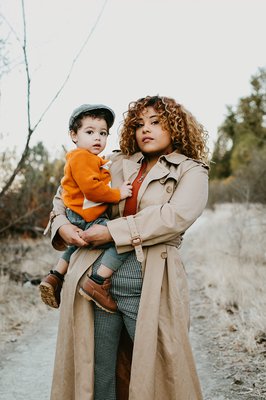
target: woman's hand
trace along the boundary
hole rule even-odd
[[[74,245],[79,247],[83,247],[88,245],[88,242],[84,241],[81,236],[83,232],[83,230],[72,224],[66,224],[61,226],[58,230],[59,235],[60,235],[65,242],[69,245]]]
[[[88,245],[88,243],[94,247],[97,247],[110,242],[114,240],[113,239],[107,227],[102,225],[96,224],[81,233],[80,234],[80,238],[82,238]]]

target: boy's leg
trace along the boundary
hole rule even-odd
[[[128,257],[129,253],[118,255],[115,248],[111,247],[105,251],[100,265],[96,272],[94,271],[88,278],[80,288],[79,293],[89,301],[91,300],[95,302],[98,306],[109,312],[115,312],[117,308],[117,304],[113,299],[109,292],[111,286],[111,282],[109,278],[112,276],[113,272],[117,270]]]
[[[130,253],[118,254],[113,244],[110,245],[112,246],[105,250],[102,260],[101,264],[97,270],[94,269],[92,275],[88,277],[88,278],[80,288],[79,293],[89,301],[91,300],[95,302],[98,306],[107,311],[111,313],[117,311],[117,305],[110,294],[109,291],[111,284],[110,278],[114,272],[121,266],[126,259]],[[100,217],[92,223],[94,224],[98,224],[106,226],[108,219]]]
[[[66,215],[69,221],[74,225],[75,225],[81,229],[84,230],[89,228],[91,224],[91,222],[86,222],[80,215],[68,208],[66,210]]]
[[[106,249],[102,258],[101,264],[97,271],[97,274],[106,278],[110,277],[113,273],[114,272],[118,270],[118,269],[124,262],[127,258],[129,256],[130,252],[122,253],[123,254],[118,254],[114,245],[107,249]]]
[[[56,308],[60,307],[61,296],[61,292],[65,274],[67,270],[68,266],[68,262],[65,258],[60,258],[54,270],[51,270],[49,274],[43,279],[39,286],[42,301],[51,307]]]
[[[112,276],[113,272],[117,271],[118,269],[123,263],[127,258],[130,252],[119,254],[117,252],[114,243],[107,243],[106,246],[100,247],[98,248],[102,248],[105,250],[102,258],[102,262],[97,271],[97,272],[92,274],[91,279],[96,278],[95,281],[96,283],[101,284],[105,281],[103,280]],[[107,226],[108,218],[100,217],[88,226],[84,229],[88,229],[91,225],[97,224]]]
[[[79,289],[79,293],[89,301],[91,300],[95,302],[99,307],[110,313],[114,313],[117,309],[117,305],[110,295],[109,290],[111,285],[111,281],[107,278],[112,275],[113,271],[105,266],[101,266],[105,273],[99,276],[97,269],[93,268],[93,272]],[[94,224],[98,224],[106,226],[108,219],[103,217],[101,217],[90,223],[84,228],[87,229]],[[109,248],[111,244],[108,244],[108,251]]]
[[[39,286],[41,297],[43,302],[48,305],[54,308],[58,308],[60,304],[61,298],[61,292],[65,274],[67,270],[69,263],[70,258],[73,253],[77,248],[76,246],[69,246],[63,254],[55,267],[42,281]],[[70,222],[78,226],[82,229],[85,227],[86,223],[81,216],[71,210],[67,208],[66,211],[67,217]]]
[[[79,289],[79,293],[88,301],[92,301],[99,307],[109,313],[115,313],[117,309],[117,305],[110,294],[111,280],[107,278],[105,280],[103,277],[103,283],[98,284],[90,277],[92,276],[87,275],[87,279]]]

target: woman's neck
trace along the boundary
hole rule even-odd
[[[156,164],[159,158],[158,156],[154,157],[145,156],[145,161],[147,166],[146,169],[147,172]]]
[[[147,171],[148,171],[156,164],[158,160],[163,154],[159,153],[147,154],[148,153],[144,154],[143,153],[144,157],[147,167]],[[173,150],[172,148],[164,154],[169,154],[173,152]]]

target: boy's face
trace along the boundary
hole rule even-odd
[[[86,116],[81,120],[82,124],[76,133],[72,130],[70,133],[71,138],[78,148],[82,148],[88,150],[93,154],[97,155],[103,151],[106,145],[108,133],[107,122],[103,119],[97,118],[93,118],[90,116]]]

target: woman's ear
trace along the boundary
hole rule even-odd
[[[69,133],[72,140],[76,145],[77,142],[77,133],[73,130],[72,129]]]

